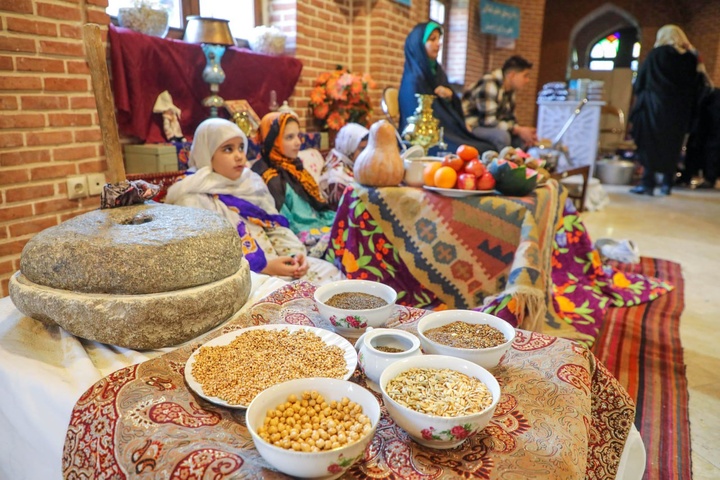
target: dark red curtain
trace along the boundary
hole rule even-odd
[[[209,116],[209,108],[202,106],[202,100],[210,94],[209,85],[202,80],[202,74],[206,61],[200,45],[149,36],[127,29],[110,25],[109,36],[113,90],[120,133],[129,136],[135,136],[148,143],[166,142],[162,128],[161,114],[154,114],[152,110],[158,95],[167,89],[171,95],[174,103],[182,110],[181,125],[183,133],[188,137],[192,136],[197,125]],[[260,117],[267,113],[271,90],[275,90],[279,104],[290,97],[299,78],[303,64],[293,57],[264,55],[231,46],[225,52],[221,64],[227,78],[220,86],[219,95],[226,100],[246,99]],[[223,109],[221,116],[229,116]]]

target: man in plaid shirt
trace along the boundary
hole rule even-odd
[[[512,56],[504,63],[503,67],[485,75],[468,91],[463,96],[463,110],[467,126],[476,136],[492,143],[498,151],[507,146],[523,147],[537,142],[536,129],[532,127],[521,126],[517,124],[514,112],[515,108],[515,92],[525,87],[529,80],[529,71],[533,64],[520,56]]]

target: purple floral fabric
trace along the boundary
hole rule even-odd
[[[589,346],[599,334],[607,307],[628,307],[651,301],[673,289],[671,285],[653,277],[630,273],[625,273],[610,265],[602,263],[599,252],[593,248],[592,242],[572,202],[568,202],[555,234],[552,257],[553,302],[557,313],[562,320],[572,325],[579,335],[579,339]]]

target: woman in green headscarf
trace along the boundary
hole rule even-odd
[[[460,144],[468,144],[474,146],[481,152],[491,149],[491,145],[475,136],[467,129],[464,118],[460,99],[453,92],[447,77],[442,67],[437,61],[441,46],[442,27],[434,21],[417,24],[408,35],[404,47],[405,61],[403,74],[399,91],[400,130],[405,129],[407,117],[413,114],[418,104],[415,94],[433,94],[437,97],[433,103],[433,114],[440,122],[440,126],[444,128],[444,140],[453,152]]]

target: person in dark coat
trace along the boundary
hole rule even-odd
[[[702,78],[698,70],[698,57],[683,31],[675,25],[665,25],[658,31],[655,45],[641,66],[634,86],[635,102],[629,119],[632,124],[632,136],[637,146],[637,156],[643,167],[643,175],[640,184],[631,189],[631,193],[653,195],[655,184],[655,173],[662,173],[661,195],[670,195],[685,136],[690,130],[691,122],[702,86]]]
[[[685,160],[685,167],[677,183],[681,185],[691,186],[701,189],[713,189],[720,173],[720,89],[714,88],[710,84],[699,105],[699,113],[689,136]],[[693,178],[702,172],[703,181],[692,186]]]
[[[491,144],[473,135],[466,127],[461,102],[450,87],[448,79],[442,67],[437,61],[441,43],[442,27],[438,24],[431,21],[417,24],[407,36],[404,49],[405,55],[405,63],[399,91],[400,131],[403,131],[407,124],[407,117],[413,115],[418,106],[418,100],[414,94],[433,94],[437,96],[433,103],[433,114],[439,121],[444,130],[444,140],[448,145],[448,149],[454,151],[462,144],[474,146],[480,153],[493,148]]]

